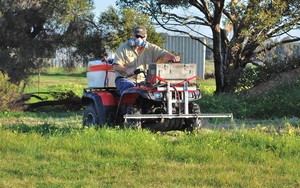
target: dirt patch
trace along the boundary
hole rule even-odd
[[[246,92],[247,95],[252,96],[257,96],[266,94],[271,91],[275,89],[278,85],[282,84],[287,85],[291,85],[292,83],[300,78],[300,68],[298,68],[287,72],[286,72],[279,74],[276,78],[259,84]]]

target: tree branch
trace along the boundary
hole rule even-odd
[[[210,47],[202,41],[200,37],[196,37],[192,35],[191,34],[190,32],[176,29],[173,29],[166,27],[166,24],[162,24],[159,20],[156,19],[158,18],[154,18],[159,25],[159,26],[168,31],[176,32],[179,33],[188,35],[189,37],[199,42],[205,46],[209,49],[212,50],[212,48]],[[206,36],[201,34],[201,35],[206,37]]]

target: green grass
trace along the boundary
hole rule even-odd
[[[24,93],[34,93],[47,100],[52,100],[54,96],[48,94],[44,92],[67,92],[72,91],[76,95],[80,97],[82,96],[83,89],[88,87],[87,85],[86,68],[78,68],[71,71],[67,71],[61,68],[43,68],[39,78],[37,73],[32,75],[30,82],[25,89]],[[39,102],[40,100],[33,98],[28,102]]]
[[[300,122],[298,117],[270,119],[235,119],[231,121],[220,119],[204,120],[204,127],[200,133],[189,134],[184,132],[172,131],[163,134],[150,132],[146,130],[125,130],[116,128],[82,129],[82,111],[68,112],[57,109],[56,112],[46,109],[41,112],[4,112],[0,114],[0,187],[300,187]],[[44,91],[64,91],[75,88],[79,96],[82,92],[81,88],[87,87],[84,69],[70,73],[55,69],[47,69],[42,73],[41,84]],[[201,89],[205,91],[203,98],[199,101],[202,112],[237,112],[242,113],[250,103],[234,96],[225,96],[215,97],[211,94],[214,80],[200,80]],[[26,90],[32,92],[37,91],[34,84]],[[32,83],[36,83],[37,78],[34,74]],[[259,112],[257,108],[253,105],[253,111]],[[76,89],[75,84],[81,86]]]
[[[212,74],[214,74],[214,62],[209,60],[205,62],[205,73]]]
[[[0,149],[0,187],[96,187],[209,187],[297,187],[300,183],[300,141],[299,132],[294,128],[286,124],[284,128],[279,131],[270,127],[258,127],[250,129],[239,128],[231,129],[210,129],[204,128],[200,134],[189,134],[174,131],[163,134],[157,134],[142,130],[126,130],[105,128],[99,129],[81,129],[81,121],[80,114],[76,113],[62,115],[57,113],[29,113],[22,117],[21,114],[8,113],[0,115],[0,138],[1,142]]]
[[[82,93],[82,89],[87,87],[87,83],[86,70],[85,68],[79,68],[71,71],[67,71],[61,68],[46,68],[44,69],[43,69],[40,75],[40,79],[38,78],[38,74],[36,74],[32,75],[31,79],[31,83],[26,87],[25,92],[26,93],[41,92],[57,92],[61,90],[64,91],[68,89],[75,89],[75,94],[79,89]]]

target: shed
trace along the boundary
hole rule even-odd
[[[181,63],[188,64],[197,64],[197,70],[196,72],[198,77],[204,79],[205,71],[205,66],[206,48],[204,45],[197,41],[193,39],[192,39],[188,36],[179,36],[163,35],[164,39],[165,37],[165,42],[163,43],[163,47],[167,50],[180,56],[181,58]],[[206,42],[205,38],[201,38],[201,41]]]

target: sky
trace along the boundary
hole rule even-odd
[[[115,6],[116,0],[95,0],[94,2],[95,8],[94,12],[97,16],[98,15],[102,12],[103,12],[110,6]]]

